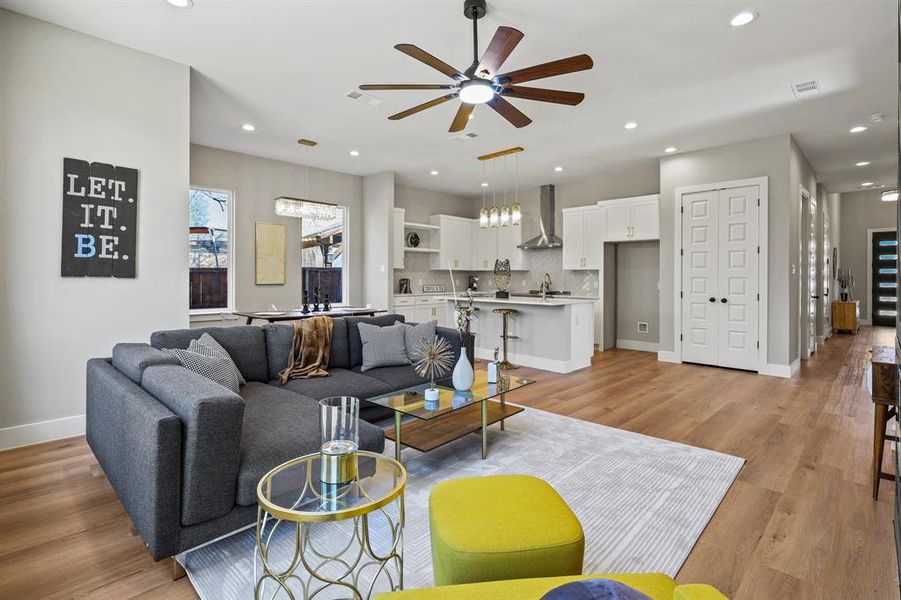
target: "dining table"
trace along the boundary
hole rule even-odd
[[[237,316],[244,317],[247,325],[252,324],[254,320],[262,320],[271,323],[285,321],[289,321],[300,320],[320,316],[326,316],[334,318],[341,317],[366,316],[375,316],[376,314],[388,312],[383,309],[377,309],[369,307],[360,308],[350,307],[336,307],[326,311],[309,311],[305,312],[299,309],[294,309],[286,311],[237,311],[232,314]]]

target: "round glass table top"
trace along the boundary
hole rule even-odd
[[[321,462],[319,453],[302,456],[275,467],[262,478],[257,487],[257,496],[261,509],[279,519],[303,522],[315,522],[332,521],[357,517],[374,511],[390,503],[403,493],[406,480],[406,470],[400,463],[387,456],[366,451],[357,451],[357,477],[346,484],[331,484],[320,481]]]

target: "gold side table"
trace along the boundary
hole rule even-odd
[[[403,590],[403,545],[405,470],[400,463],[384,455],[360,451],[358,455],[358,477],[350,483],[339,485],[320,483],[320,457],[318,453],[304,456],[279,465],[264,476],[257,485],[258,511],[254,565],[255,598],[301,598],[324,597],[324,590],[331,588],[340,592],[342,597],[364,600],[378,592]],[[288,556],[275,557],[270,554],[287,528],[293,548]],[[380,526],[387,534],[380,544],[374,544],[371,534],[373,526]],[[382,520],[381,524],[374,523],[373,519]]]

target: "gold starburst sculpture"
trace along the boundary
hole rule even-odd
[[[416,360],[414,367],[417,373],[422,377],[430,380],[432,388],[435,384],[435,379],[444,376],[451,368],[453,364],[453,351],[447,340],[435,334],[431,339],[424,337],[420,340],[413,355]]]

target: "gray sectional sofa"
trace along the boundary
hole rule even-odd
[[[87,441],[143,540],[158,561],[253,523],[256,516],[256,485],[263,474],[284,461],[319,450],[318,400],[333,395],[353,395],[363,400],[424,382],[410,366],[380,368],[361,373],[362,349],[357,323],[364,322],[382,326],[405,320],[400,314],[370,318],[335,318],[327,378],[293,380],[281,387],[275,378],[288,364],[294,327],[284,324],[161,331],[153,333],[149,344],[117,344],[110,358],[94,358],[87,362]],[[185,368],[160,348],[183,348],[207,331],[227,350],[247,381],[237,394]],[[384,447],[383,429],[364,421],[360,425],[360,448],[381,453]],[[363,402],[360,418],[373,420],[389,414],[385,409]],[[438,334],[448,340],[459,355],[460,342],[456,330],[438,327]],[[467,342],[469,357],[473,357],[471,337]]]

